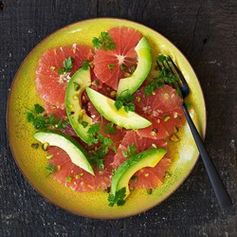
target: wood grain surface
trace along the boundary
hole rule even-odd
[[[34,46],[50,33],[63,26],[83,19],[107,16],[125,18],[139,22],[153,28],[166,36],[184,52],[198,75],[204,92],[207,106],[208,120],[206,143],[207,148],[223,179],[235,204],[237,199],[237,152],[236,148],[237,138],[237,62],[237,0],[231,0],[188,0],[180,0],[176,1],[166,0],[133,0],[69,0],[0,0],[0,149],[0,236],[143,236],[166,236],[170,237],[185,236],[237,236],[237,216],[236,205],[229,211],[221,211],[209,183],[203,164],[199,161],[189,178],[185,182],[171,197],[159,206],[147,212],[131,218],[109,221],[94,220],[73,215],[62,210],[47,202],[33,190],[21,175],[11,155],[6,135],[5,118],[7,95],[13,77],[21,62]]]

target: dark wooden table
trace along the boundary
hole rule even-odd
[[[72,215],[50,204],[35,192],[24,179],[15,164],[10,152],[6,136],[5,121],[7,94],[13,77],[22,60],[34,46],[50,33],[67,24],[88,18],[109,16],[125,18],[140,22],[155,29],[166,36],[180,48],[188,58],[198,74],[206,98],[208,118],[206,145],[235,203],[237,198],[237,159],[236,155],[237,129],[237,62],[237,0],[183,1],[122,0],[80,0],[0,0],[0,131],[0,236],[110,236],[226,236],[237,236],[237,214],[235,205],[231,211],[221,211],[217,203],[201,161],[199,161],[189,178],[171,197],[159,206],[141,215],[121,220],[105,221],[95,220]]]

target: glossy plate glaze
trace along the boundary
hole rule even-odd
[[[125,26],[132,27],[140,31],[143,35],[147,37],[152,46],[154,60],[158,53],[165,53],[171,55],[175,60],[188,82],[191,89],[191,93],[188,99],[192,106],[190,111],[200,132],[204,135],[206,127],[206,113],[203,95],[197,78],[192,68],[185,57],[173,44],[160,34],[149,28],[140,24],[120,19],[102,18],[82,21],[68,26],[55,32],[45,39],[33,49],[23,62],[16,75],[13,81],[8,101],[7,121],[8,133],[12,153],[20,169],[27,179],[36,190],[53,203],[71,212],[81,215],[96,218],[119,218],[134,215],[144,211],[160,203],[176,190],[189,174],[197,161],[198,156],[198,152],[190,132],[186,124],[180,132],[181,141],[170,145],[172,152],[173,163],[169,171],[171,175],[167,176],[163,185],[158,188],[149,196],[145,190],[139,190],[133,191],[127,200],[125,206],[109,208],[107,201],[108,194],[104,192],[81,193],[75,192],[53,180],[51,177],[46,177],[45,172],[46,161],[44,152],[40,149],[36,150],[31,148],[31,144],[35,141],[32,135],[34,131],[31,124],[27,123],[25,115],[27,108],[31,108],[36,103],[42,103],[36,93],[34,81],[35,81],[35,72],[37,63],[44,51],[50,48],[67,45],[75,43],[81,43],[91,45],[91,38],[98,35],[101,31],[105,31],[114,26]]]

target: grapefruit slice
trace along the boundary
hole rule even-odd
[[[126,77],[129,72],[133,71],[137,64],[137,55],[135,49],[136,46],[142,37],[141,33],[134,29],[126,27],[116,27],[109,30],[108,32],[115,44],[115,50],[104,50],[102,49],[96,50],[93,62],[94,64],[94,70],[95,74],[99,80],[109,86],[115,90],[118,88],[118,83],[119,79]]]
[[[76,191],[85,192],[95,191],[102,190],[106,190],[111,184],[112,168],[110,164],[113,158],[113,152],[108,153],[105,159],[105,170],[95,170],[95,174],[94,176],[85,171],[79,167],[72,163],[69,157],[66,152],[61,149],[57,147],[49,147],[47,152],[53,156],[49,161],[49,163],[55,166],[57,170],[53,174],[53,178],[59,182],[72,189]]]
[[[182,100],[171,86],[166,85],[156,90],[152,95],[146,96],[144,93],[144,87],[136,93],[135,98],[136,109],[138,113],[142,115],[146,118],[152,121],[152,125],[146,128],[138,130],[138,134],[144,137],[155,139],[165,139],[172,135],[175,131],[183,125],[185,120],[182,108],[181,109]]]
[[[130,188],[156,188],[162,184],[166,173],[172,161],[168,158],[168,154],[166,154],[157,165],[153,168],[148,167],[142,169],[138,171],[130,181]],[[124,137],[121,143],[118,148],[117,152],[111,165],[115,170],[127,159],[124,155],[124,152],[127,151],[128,147],[132,145],[136,146],[136,151],[139,153],[148,149],[152,147],[166,147],[167,143],[161,140],[155,140],[147,138],[140,137],[137,132],[133,131],[128,131]]]
[[[50,49],[43,54],[39,60],[36,71],[36,88],[39,95],[45,102],[47,105],[47,112],[52,112],[51,108],[63,110],[66,108],[64,102],[66,86],[68,81],[73,74],[82,64],[86,60],[90,60],[92,56],[91,50],[89,46],[73,44],[72,46],[58,47],[59,48]],[[73,66],[69,73],[59,74],[59,69],[63,67],[63,62],[70,57],[73,59]]]

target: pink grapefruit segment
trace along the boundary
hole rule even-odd
[[[50,49],[43,54],[40,59],[37,66],[36,73],[36,89],[42,100],[44,100],[47,105],[47,112],[52,112],[51,108],[57,109],[64,110],[65,107],[64,102],[65,92],[68,81],[72,75],[82,64],[84,60],[91,60],[92,55],[91,50],[89,46],[73,44],[72,46],[68,46]],[[65,59],[70,58],[68,57],[72,57],[73,61],[73,65],[72,70],[68,73],[61,75],[58,72],[59,69],[63,67],[63,63]]]
[[[130,188],[155,188],[161,185],[164,179],[166,173],[172,161],[166,156],[153,168],[144,168],[135,173],[134,178],[130,180]],[[168,144],[161,140],[155,140],[147,138],[140,137],[137,132],[133,131],[128,131],[124,137],[121,143],[118,148],[116,155],[114,156],[114,160],[112,164],[113,168],[117,168],[127,159],[124,155],[124,151],[126,151],[130,145],[135,145],[138,153],[139,153],[153,146],[164,147]]]
[[[137,55],[134,48],[135,48],[139,41],[143,37],[141,33],[134,29],[126,27],[116,27],[109,30],[108,32],[112,38],[115,44],[116,49],[112,50],[104,50],[102,49],[96,50],[93,62],[94,62],[94,70],[95,74],[99,80],[109,86],[115,90],[117,90],[118,84],[119,79],[126,77],[126,74],[124,68],[125,66],[129,71],[129,68],[135,67],[137,63]]]
[[[135,102],[137,111],[152,122],[152,126],[148,127],[144,129],[138,130],[138,134],[142,136],[147,138],[158,139],[165,139],[174,134],[177,129],[181,127],[184,123],[184,116],[182,108],[181,109],[182,99],[178,95],[175,89],[168,85],[164,85],[164,86],[156,90],[152,95],[146,96],[144,93],[144,88],[138,91],[135,96]]]
[[[100,171],[101,170],[95,170],[95,177],[72,163],[68,155],[61,149],[57,147],[49,147],[48,153],[54,156],[50,159],[50,163],[56,167],[56,171],[53,175],[53,178],[66,186],[71,188],[76,191],[85,192],[95,191],[102,190],[106,190],[111,184],[112,168],[110,164],[113,158],[113,152],[108,153],[105,159],[105,169]]]

